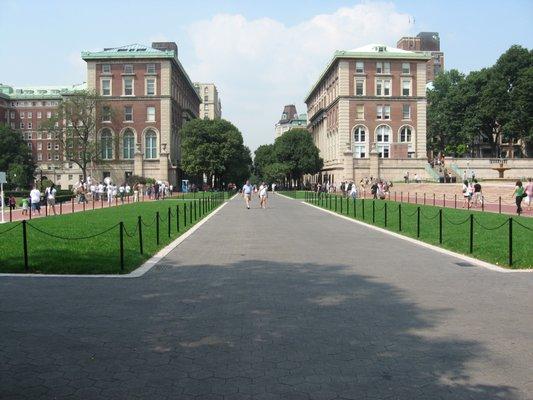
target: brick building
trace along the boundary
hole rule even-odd
[[[18,129],[27,141],[37,163],[47,177],[64,188],[73,186],[80,178],[81,172],[76,165],[65,161],[58,142],[39,130],[41,122],[52,117],[62,99],[78,90],[86,89],[95,91],[103,97],[111,112],[97,109],[98,132],[97,137],[100,142],[102,162],[92,166],[89,173],[95,180],[100,181],[108,175],[119,183],[132,174],[168,181],[176,186],[181,178],[179,167],[180,153],[180,142],[179,131],[185,122],[197,117],[201,100],[177,56],[177,44],[170,42],[155,42],[152,46],[132,45],[106,49],[96,52],[82,52],[82,59],[87,62],[87,84],[68,87],[44,87],[22,88],[0,85],[0,121]],[[118,122],[109,120],[106,115],[115,115]]]
[[[308,127],[324,161],[324,167],[321,173],[312,179],[334,182],[357,180],[370,176],[388,179],[401,179],[406,170],[426,177],[427,156],[426,151],[426,65],[429,55],[390,47],[380,44],[372,44],[353,50],[335,52],[332,59],[305,99],[308,110]]]
[[[440,38],[438,32],[421,32],[415,37],[402,37],[397,43],[397,47],[404,50],[412,51],[427,54],[431,56],[427,63],[427,81],[432,82],[438,73],[444,70],[444,54],[440,48]]]
[[[200,83],[196,82],[194,85],[202,101],[199,108],[199,114],[200,118],[209,119],[217,119],[221,118],[221,102],[217,88],[213,83]]]

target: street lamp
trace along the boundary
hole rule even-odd
[[[42,193],[43,187],[42,188],[43,173],[42,168],[38,167],[37,169],[36,167],[35,173],[39,174],[40,176],[40,190]]]

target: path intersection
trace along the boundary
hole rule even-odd
[[[501,273],[466,264],[461,260],[362,226],[281,196],[271,195],[269,209],[259,210],[257,200],[250,211],[245,209],[240,198],[235,198],[144,276],[137,279],[0,277],[0,399],[428,399],[533,399],[533,310],[533,273]]]

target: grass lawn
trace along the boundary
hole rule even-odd
[[[28,260],[30,272],[52,274],[116,274],[130,272],[183,233],[217,206],[223,200],[211,202],[211,208],[207,207],[202,216],[200,212],[200,203],[207,205],[207,199],[189,199],[187,195],[185,199],[169,199],[160,201],[126,204],[122,206],[30,220],[27,226]],[[24,272],[22,224],[17,222],[0,225],[0,272]],[[124,270],[120,271],[120,235],[119,222],[123,222],[125,227],[124,240]],[[143,254],[140,254],[140,245],[138,229],[138,216],[142,217]],[[156,223],[156,212],[160,212],[159,243],[157,245]],[[168,234],[168,211],[170,207],[171,213],[170,238]],[[179,209],[179,232],[176,222],[177,209]],[[186,209],[186,227],[183,221]],[[196,202],[196,218],[193,210]],[[96,234],[106,231],[100,235]]]
[[[513,264],[509,267],[509,220],[510,216],[486,212],[401,203],[401,233],[400,231],[399,208],[400,202],[376,200],[374,206],[374,221],[373,217],[373,202],[370,198],[365,200],[359,199],[355,201],[355,219],[363,221],[410,237],[417,238],[417,208],[420,207],[420,231],[419,240],[505,267],[517,269],[526,269],[533,268],[533,218],[513,216],[512,231],[512,252]],[[340,196],[331,195],[325,196],[320,201],[310,200],[309,202],[318,206],[335,211],[340,214],[342,200],[342,214],[354,218],[354,201]],[[282,193],[291,197],[304,200],[306,192],[300,191]],[[470,253],[470,214],[473,214],[473,252]],[[442,208],[442,245],[439,241],[439,212]],[[387,213],[387,223],[385,226],[385,206]],[[335,198],[338,204],[335,209]]]

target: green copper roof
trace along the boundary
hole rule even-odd
[[[0,94],[4,95],[3,97],[13,100],[26,99],[60,99],[63,95],[86,89],[86,85],[84,82],[83,84],[67,86],[45,86],[23,87],[19,87],[19,88],[7,85],[0,85]]]
[[[370,44],[356,49],[350,50],[335,51],[331,60],[321,74],[319,78],[305,97],[305,102],[306,102],[322,80],[333,64],[339,59],[373,59],[377,60],[381,59],[386,60],[398,59],[413,60],[427,60],[431,59],[431,55],[426,52],[417,52],[409,51],[381,44]]]
[[[124,46],[112,48],[104,48],[104,50],[95,52],[87,51],[82,51],[81,55],[83,60],[96,59],[104,59],[108,58],[112,59],[121,58],[173,58],[177,56],[173,50],[162,50],[151,48],[153,47],[139,44],[132,44]]]

